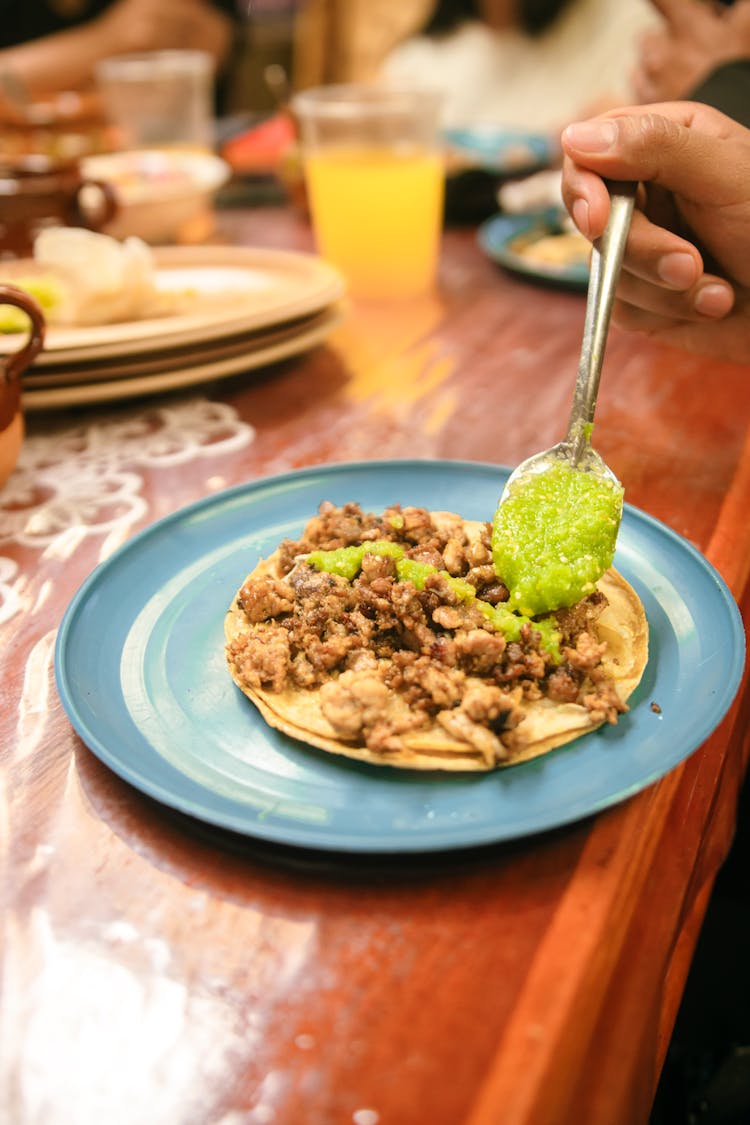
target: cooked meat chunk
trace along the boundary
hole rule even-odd
[[[345,613],[356,608],[358,604],[357,595],[350,583],[338,576],[318,571],[306,564],[301,564],[290,574],[289,581],[295,590],[298,615],[303,618],[305,624],[314,629],[325,626],[331,621],[336,621]]]
[[[485,564],[480,566],[473,566],[469,568],[466,574],[467,579],[474,587],[478,589],[498,582],[498,578],[496,573],[492,564]]]
[[[443,556],[438,546],[433,541],[424,546],[411,548],[407,553],[407,557],[415,561],[428,565],[433,566],[439,569],[444,567]]]
[[[439,712],[437,716],[438,721],[448,733],[461,742],[467,743],[471,747],[480,753],[487,764],[491,765],[508,757],[508,752],[497,735],[486,727],[473,721],[465,712],[457,710]]]
[[[377,673],[367,670],[362,672],[346,671],[337,679],[322,685],[320,695],[323,712],[330,723],[343,738],[355,739],[365,728],[374,726],[380,716],[388,707],[390,694],[386,684],[378,677]]]
[[[347,657],[347,668],[353,671],[375,670],[378,666],[378,661],[374,654],[368,649],[356,649]]]
[[[492,605],[497,605],[509,600],[509,590],[502,582],[496,582],[484,587],[478,588],[477,593],[478,598]]]
[[[341,738],[351,741],[363,737],[370,748],[385,752],[401,748],[400,735],[423,724],[425,718],[417,712],[410,712],[405,709],[374,670],[361,671],[345,671],[338,679],[325,683],[320,690],[321,705],[324,715]]]
[[[432,616],[434,622],[446,629],[452,630],[481,628],[487,623],[480,611],[465,603],[440,605],[433,611]]]
[[[485,724],[494,729],[507,728],[516,724],[522,717],[522,713],[518,707],[518,700],[516,696],[493,685],[471,680],[462,698],[460,707],[472,721]]]
[[[443,553],[444,567],[451,575],[456,576],[466,573],[467,565],[467,561],[464,538],[450,537],[446,544]]]
[[[574,648],[566,648],[565,654],[571,666],[575,669],[582,671],[590,671],[599,664],[607,646],[601,643],[589,632],[583,632],[578,637]]]
[[[268,577],[243,584],[239,592],[239,600],[248,620],[257,623],[291,612],[294,607],[295,592],[291,585],[287,582]]]
[[[594,691],[585,692],[580,701],[592,713],[592,717],[597,721],[602,721],[612,724],[616,723],[619,714],[628,710],[627,705],[622,702],[612,684],[603,684]]]
[[[329,671],[340,665],[353,650],[360,647],[358,639],[353,635],[332,634],[325,640],[321,640],[315,637],[309,639],[306,649],[306,656],[313,669]]]
[[[460,631],[456,633],[455,640],[456,648],[459,656],[463,658],[462,662],[473,674],[491,676],[497,668],[501,667],[507,646],[507,642],[502,634],[481,629],[471,629],[467,631]]]
[[[526,677],[533,679],[539,679],[544,675],[546,668],[545,660],[539,651],[531,650],[521,643],[517,642],[510,642],[506,648],[506,658],[502,670],[496,672],[496,678],[501,682],[511,682]]]
[[[484,565],[471,567],[466,574],[466,579],[477,589],[477,597],[493,605],[509,600],[509,589],[498,578],[491,563]]]
[[[325,596],[337,587],[342,590],[349,590],[349,584],[345,580],[334,575],[317,569],[305,563],[299,563],[289,574],[288,581],[298,597],[321,597]]]
[[[607,600],[604,594],[597,590],[583,599],[574,606],[559,610],[554,614],[562,637],[562,645],[569,645],[581,632],[590,628],[596,621],[607,604]]]
[[[470,567],[476,567],[492,563],[491,540],[491,528],[489,523],[484,523],[482,530],[482,534],[479,540],[474,541],[467,547],[466,554],[468,563]]]
[[[362,581],[369,582],[376,578],[394,577],[396,573],[396,568],[395,559],[387,556],[381,556],[367,553],[363,556],[361,575]]]
[[[296,687],[305,689],[316,687],[318,680],[318,675],[315,669],[305,654],[299,653],[291,660],[289,667],[289,677],[291,681]]]
[[[580,679],[573,671],[569,665],[563,665],[554,670],[547,680],[547,693],[549,698],[557,702],[571,703],[577,701],[580,684]]]
[[[308,522],[305,528],[304,537],[307,550],[314,548],[329,550],[374,539],[387,537],[389,529],[380,516],[364,512],[357,503],[346,503],[340,508],[325,500],[319,507],[318,515]]]
[[[407,507],[402,510],[403,525],[401,529],[401,534],[405,540],[414,544],[424,544],[437,538],[438,534],[429,511],[422,508],[412,507]]]
[[[395,657],[391,668],[386,671],[385,678],[388,685],[405,697],[410,706],[433,712],[440,708],[456,706],[460,702],[465,685],[466,675],[458,669],[445,667],[435,662],[428,656],[418,656],[414,653],[402,654]]]
[[[243,679],[252,687],[268,687],[274,691],[280,691],[285,685],[288,671],[290,651],[288,637],[285,631],[280,627],[270,626],[244,634],[230,643],[228,650],[228,658],[234,663]]]

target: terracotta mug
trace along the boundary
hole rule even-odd
[[[0,157],[0,257],[26,257],[32,255],[34,239],[42,228],[52,226],[75,226],[99,231],[114,218],[119,208],[113,186],[107,182],[84,177],[79,162],[75,160],[63,161],[40,155],[28,155],[16,158]]]
[[[30,324],[25,340],[21,347],[7,354],[0,354],[0,487],[5,483],[14,468],[19,456],[24,430],[21,402],[21,376],[34,360],[43,347],[45,330],[45,322],[42,310],[36,301],[27,293],[11,285],[0,284],[0,305],[13,305],[29,315]],[[4,340],[0,336],[0,349]]]

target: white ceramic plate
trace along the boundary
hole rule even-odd
[[[320,310],[340,299],[346,289],[342,277],[333,267],[314,255],[268,249],[205,246],[199,247],[167,247],[153,250],[159,288],[189,295],[189,311],[171,316],[87,327],[49,327],[44,350],[33,367],[137,354],[151,348],[213,340],[239,332],[271,327]],[[17,348],[17,335],[0,336],[0,354]],[[19,274],[18,263],[13,263],[16,278]]]
[[[108,359],[80,360],[69,363],[32,369],[23,376],[23,388],[28,391],[42,388],[68,386],[155,375],[245,356],[284,342],[302,332],[309,332],[320,324],[330,324],[332,310],[338,306],[343,312],[344,303],[274,327],[225,337],[200,343],[151,350],[134,355],[116,356]]]
[[[312,325],[307,324],[301,329],[280,334],[278,339],[254,350],[245,350],[222,360],[215,360],[179,369],[145,373],[133,377],[29,389],[24,391],[22,398],[25,411],[85,405],[136,398],[188,387],[246,372],[254,371],[298,354],[322,343],[341,320],[342,312],[340,306],[333,306],[314,321]]]

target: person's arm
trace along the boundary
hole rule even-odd
[[[604,116],[568,126],[560,138],[564,154],[562,189],[565,204],[581,232],[593,241],[602,234],[609,214],[609,197],[603,178],[641,181],[639,204],[633,219],[612,319],[623,328],[644,332],[669,344],[750,364],[750,130],[706,105],[684,102],[622,108]]]
[[[85,24],[0,51],[0,70],[8,70],[32,97],[58,90],[82,89],[91,83],[96,62],[109,55],[165,48],[200,48],[213,56],[219,66],[226,60],[232,40],[233,22],[230,16],[207,0],[118,0],[100,16]]]

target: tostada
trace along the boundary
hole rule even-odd
[[[226,660],[233,679],[272,727],[325,751],[377,764],[419,770],[486,771],[535,758],[606,723],[616,723],[644,672],[648,654],[648,630],[644,609],[633,587],[611,566],[574,605],[531,617],[510,606],[509,591],[493,564],[492,525],[450,513],[395,505],[376,515],[351,502],[339,507],[324,501],[297,541],[285,540],[245,578],[226,615]]]

